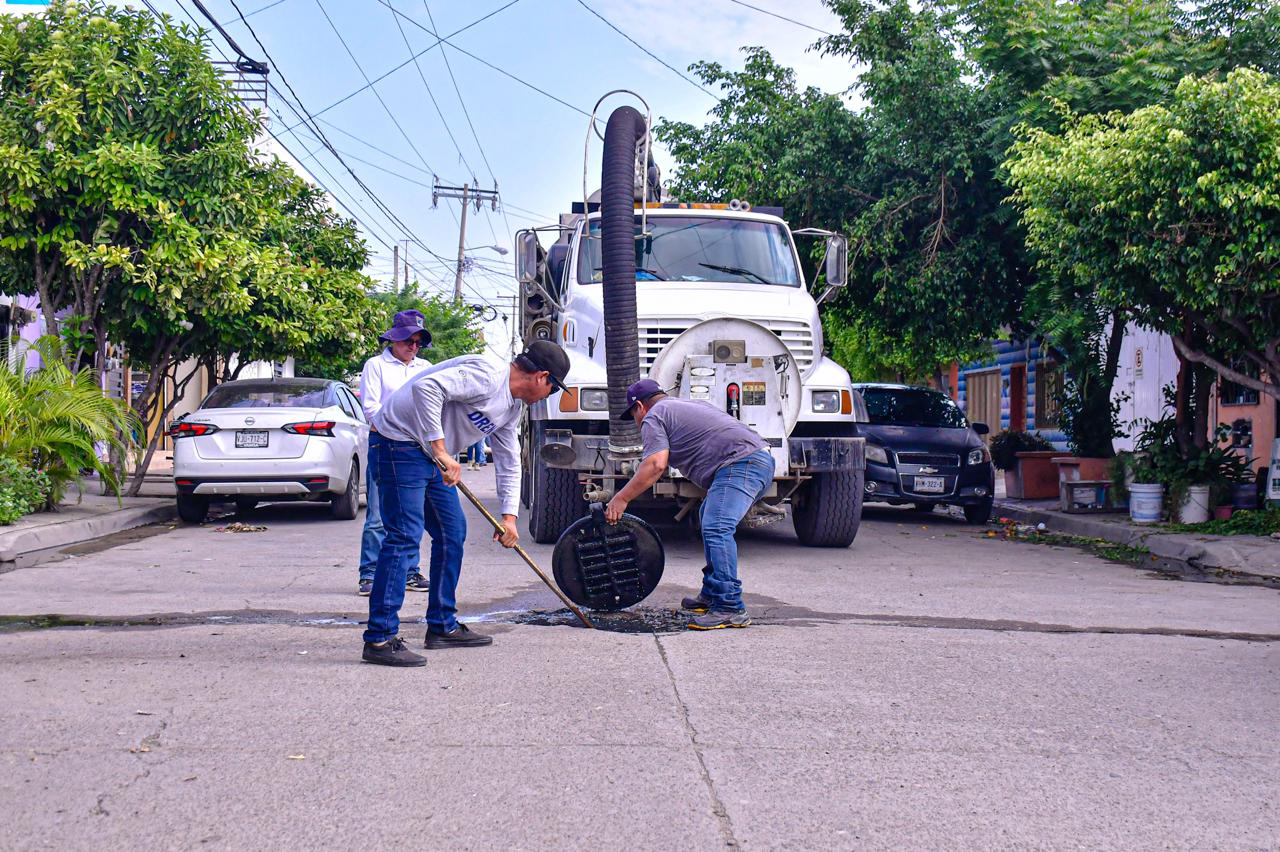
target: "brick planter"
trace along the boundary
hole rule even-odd
[[[1052,459],[1060,454],[1056,451],[1025,451],[1016,453],[1018,461],[1015,471],[1006,472],[1006,488],[1010,481],[1010,474],[1014,474],[1017,496],[1016,498],[1011,491],[1009,496],[1015,499],[1047,499],[1057,497],[1059,493],[1058,473]]]

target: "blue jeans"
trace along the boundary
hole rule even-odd
[[[486,457],[484,445],[484,441],[482,440],[475,443],[468,448],[467,457],[468,461],[482,465],[486,464]]]
[[[384,439],[377,433],[370,433],[366,469],[366,515],[363,529],[359,568],[359,580],[363,582],[374,578],[376,566],[385,536],[385,528],[382,520],[377,482],[377,451]],[[421,555],[415,551],[409,574],[417,573]]]
[[[774,477],[774,461],[768,451],[761,450],[743,459],[720,468],[716,473],[704,499],[701,509],[701,526],[706,562],[701,593],[710,603],[710,609],[736,611],[744,610],[737,570],[738,562],[735,535],[737,525],[756,501],[766,492]]]
[[[447,632],[457,628],[455,592],[461,569],[466,532],[466,523],[456,488],[445,486],[439,469],[417,443],[383,438],[377,456],[378,483],[386,535],[377,563],[370,603],[368,626],[363,636],[366,642],[381,642],[396,636],[399,629],[399,611],[405,595],[405,580],[425,529],[432,536],[427,617],[428,627],[437,632]]]

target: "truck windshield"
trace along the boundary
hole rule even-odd
[[[652,217],[648,218],[649,237],[640,238],[640,221],[636,220],[636,265],[638,281],[731,282],[799,287],[799,276],[790,241],[783,226],[766,222],[735,219],[702,217]],[[598,219],[590,223],[590,239],[582,240],[578,261],[578,281],[583,284],[602,282],[600,224]]]

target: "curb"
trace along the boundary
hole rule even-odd
[[[176,504],[168,502],[164,504],[121,509],[105,513],[99,516],[4,533],[0,533],[0,564],[7,564],[6,571],[27,554],[81,543],[149,524],[170,520],[176,517]]]
[[[1157,558],[1161,569],[1191,579],[1211,582],[1262,585],[1280,589],[1280,572],[1266,573],[1248,569],[1248,558],[1230,541],[1205,541],[1192,534],[1162,532],[1158,530],[1145,530],[1125,524],[1107,523],[1086,515],[1076,516],[996,501],[994,513],[1024,523],[1044,523],[1047,529],[1058,533],[1093,538],[1124,545],[1145,547]]]

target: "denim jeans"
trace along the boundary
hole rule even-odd
[[[377,455],[378,484],[386,536],[377,563],[370,603],[368,626],[363,636],[366,642],[381,642],[396,636],[399,629],[399,611],[405,595],[405,580],[425,529],[432,537],[427,615],[428,627],[438,632],[447,632],[457,628],[455,592],[461,569],[466,532],[466,523],[456,488],[445,486],[439,469],[417,443],[382,439]]]
[[[378,433],[370,433],[366,469],[366,513],[362,536],[361,550],[359,562],[359,581],[374,579],[376,566],[385,536],[385,530],[381,515],[377,481],[377,452],[384,440]],[[417,573],[420,556],[415,550],[409,574]]]
[[[704,499],[700,512],[703,543],[706,562],[701,593],[710,603],[713,610],[739,611],[744,609],[737,571],[737,547],[735,537],[737,525],[756,501],[766,492],[774,477],[774,461],[768,451],[761,450],[743,459],[720,468],[716,473]]]
[[[486,462],[486,456],[484,448],[484,441],[482,440],[473,444],[468,448],[467,455],[468,462],[475,463],[483,466]]]

